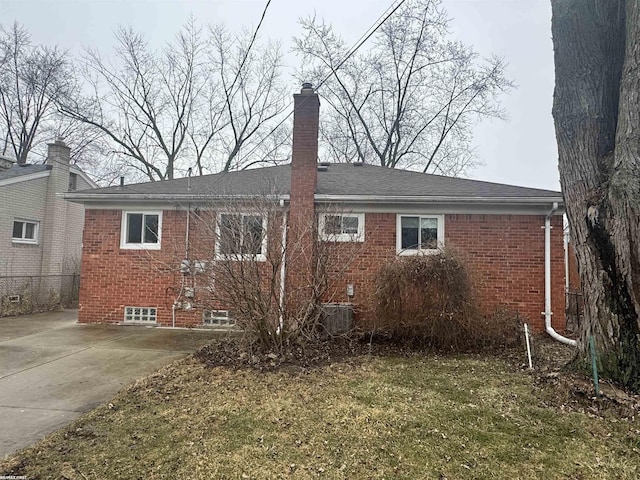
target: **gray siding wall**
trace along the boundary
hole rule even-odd
[[[43,238],[43,231],[48,176],[28,181],[15,183],[0,187],[0,276],[40,275],[41,269]],[[36,221],[40,222],[40,229],[38,237],[38,245],[12,243],[12,236],[13,222],[16,218]]]

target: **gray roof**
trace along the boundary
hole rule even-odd
[[[21,165],[17,164],[6,170],[0,171],[0,181],[8,179],[41,172],[51,170],[51,165]]]
[[[332,163],[319,167],[316,193],[316,197],[381,197],[390,198],[425,197],[433,200],[444,199],[516,199],[561,200],[561,192],[436,175],[404,170],[392,169],[371,165],[342,164]],[[201,176],[162,181],[94,189],[68,194],[67,198],[105,200],[129,197],[134,198],[160,197],[164,198],[207,195],[218,196],[247,196],[267,194],[288,195],[291,175],[291,166],[283,165]]]

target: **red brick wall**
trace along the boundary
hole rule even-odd
[[[172,305],[176,294],[180,287],[181,275],[179,271],[180,260],[184,257],[184,241],[186,212],[170,210],[163,212],[161,246],[161,251],[130,250],[120,249],[121,210],[96,210],[86,209],[81,272],[79,322],[118,323],[123,321],[125,306],[154,307],[158,309],[158,322],[164,325],[172,325]],[[182,325],[201,324],[201,312],[186,312],[178,311],[176,321]]]
[[[180,260],[184,255],[185,212],[170,210],[163,211],[162,232],[162,251],[120,250],[120,232],[121,210],[88,210],[86,214],[81,279],[79,322],[122,323],[124,306],[145,306],[158,308],[158,322],[164,325],[172,325],[171,308],[182,277],[178,270]],[[445,215],[445,244],[457,249],[469,265],[476,284],[478,295],[485,313],[490,313],[500,306],[514,310],[538,332],[544,329],[544,239],[544,216],[486,215]],[[367,213],[365,221],[365,243],[336,243],[331,286],[327,301],[347,301],[346,285],[354,284],[355,294],[351,300],[358,305],[360,318],[364,320],[371,314],[376,273],[383,263],[396,255],[396,215],[388,213]],[[553,324],[558,331],[564,331],[564,260],[561,215],[552,220],[552,292]],[[192,222],[192,251],[199,250],[203,259],[211,258],[204,252],[213,252],[213,241],[199,237],[196,224]],[[201,324],[201,310],[183,311],[177,310],[176,321],[180,326]]]
[[[470,268],[481,306],[485,314],[491,314],[499,307],[518,312],[522,320],[528,322],[535,331],[544,331],[544,228],[544,216],[488,215],[446,215],[444,223],[445,244],[457,250]],[[326,300],[345,302],[347,284],[354,284],[355,296],[351,299],[357,306],[359,318],[365,321],[373,316],[375,284],[375,275],[384,262],[394,257],[396,250],[396,214],[371,213],[366,215],[365,224],[366,231],[365,242],[358,244],[335,244],[342,257],[337,263],[344,266],[343,259],[349,259],[347,268],[342,267],[334,268],[332,274],[334,280]],[[562,228],[562,216],[555,216],[552,221],[552,295],[553,325],[559,332],[565,328],[564,263]]]

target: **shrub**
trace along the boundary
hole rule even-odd
[[[375,332],[396,341],[416,343],[443,350],[464,351],[491,348],[515,341],[514,316],[499,311],[489,317],[480,314],[474,296],[472,280],[467,267],[455,253],[448,249],[437,254],[395,258],[381,268],[377,278]]]

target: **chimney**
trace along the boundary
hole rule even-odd
[[[310,299],[315,257],[315,228],[316,224],[314,198],[316,188],[317,174],[319,111],[319,99],[310,83],[304,83],[299,94],[294,94],[293,142],[292,149],[290,196],[287,243],[287,258],[289,262],[287,270],[286,287],[289,292],[295,292],[294,298],[289,297],[289,307],[295,309],[305,304]]]
[[[47,183],[44,218],[42,224],[42,254],[41,275],[61,275],[63,269],[66,250],[66,239],[68,208],[67,202],[57,195],[69,190],[70,149],[61,139],[57,139],[52,143],[48,144],[48,152],[46,163],[51,168]],[[54,291],[58,286],[51,286]]]
[[[48,144],[48,153],[46,161],[46,165],[51,165],[53,169],[60,167],[66,168],[68,170],[70,162],[70,148],[66,145],[62,139],[58,138],[53,142]]]
[[[303,83],[300,94],[294,94],[293,146],[292,147],[291,178],[291,204],[302,202],[307,207],[313,207],[313,199],[316,187],[317,175],[318,139],[319,117],[319,99],[310,83]]]

